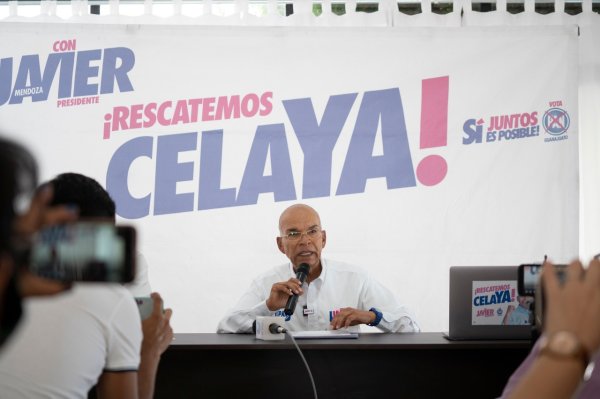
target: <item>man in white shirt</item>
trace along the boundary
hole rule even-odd
[[[220,321],[217,331],[221,333],[250,333],[257,316],[265,316],[272,315],[285,317],[285,327],[291,331],[308,331],[346,328],[357,331],[360,324],[375,326],[386,332],[416,332],[420,330],[409,309],[399,304],[392,292],[376,281],[364,270],[355,266],[322,258],[321,253],[326,243],[326,232],[322,230],[319,214],[312,208],[303,204],[297,204],[286,209],[281,215],[279,221],[280,236],[276,239],[279,250],[289,258],[290,262],[276,267],[255,279],[249,288],[231,311]],[[290,316],[285,314],[283,310],[289,298],[293,293],[299,296],[295,312]],[[304,263],[309,266],[308,276],[304,285],[296,277],[298,266]]]

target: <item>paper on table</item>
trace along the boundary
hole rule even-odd
[[[292,336],[297,339],[351,339],[355,339],[359,337],[359,333],[355,332],[344,331],[338,330],[329,330],[325,331],[305,331],[291,332]]]

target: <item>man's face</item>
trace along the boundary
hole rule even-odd
[[[520,305],[524,307],[529,309],[529,308],[533,301],[533,298],[529,296],[518,296],[517,298]]]
[[[312,208],[299,206],[290,208],[283,213],[280,219],[280,235],[282,236],[277,238],[278,249],[287,256],[295,267],[302,263],[307,263],[312,271],[319,267],[320,263],[321,252],[325,245],[326,241],[326,232],[321,230],[319,215]],[[300,237],[295,240],[288,238],[289,233],[300,233]]]

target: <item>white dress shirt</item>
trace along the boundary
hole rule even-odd
[[[383,318],[377,327],[384,332],[416,332],[421,331],[410,310],[399,303],[393,293],[374,279],[362,268],[336,261],[321,259],[322,271],[319,277],[309,284],[304,283],[302,287],[304,292],[298,299],[295,311],[291,317],[284,314],[282,309],[271,312],[265,304],[274,283],[286,281],[295,276],[291,263],[280,265],[257,277],[235,306],[219,323],[217,331],[221,333],[252,333],[252,324],[258,316],[281,316],[285,321],[285,327],[291,331],[315,331],[331,329],[330,322],[333,317],[340,309],[348,307],[364,310],[375,308],[382,312]],[[351,331],[359,331],[359,325],[348,328]]]

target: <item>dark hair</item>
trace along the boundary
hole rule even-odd
[[[38,176],[37,163],[29,151],[19,144],[4,138],[0,137],[0,251],[5,251],[9,249],[12,231],[12,227],[16,213],[15,204],[16,200],[22,195],[33,192],[37,183]]]
[[[49,182],[53,188],[53,194],[52,205],[74,205],[78,207],[78,213],[80,217],[103,217],[115,219],[115,203],[105,189],[94,179],[78,173],[64,173],[59,175]]]

